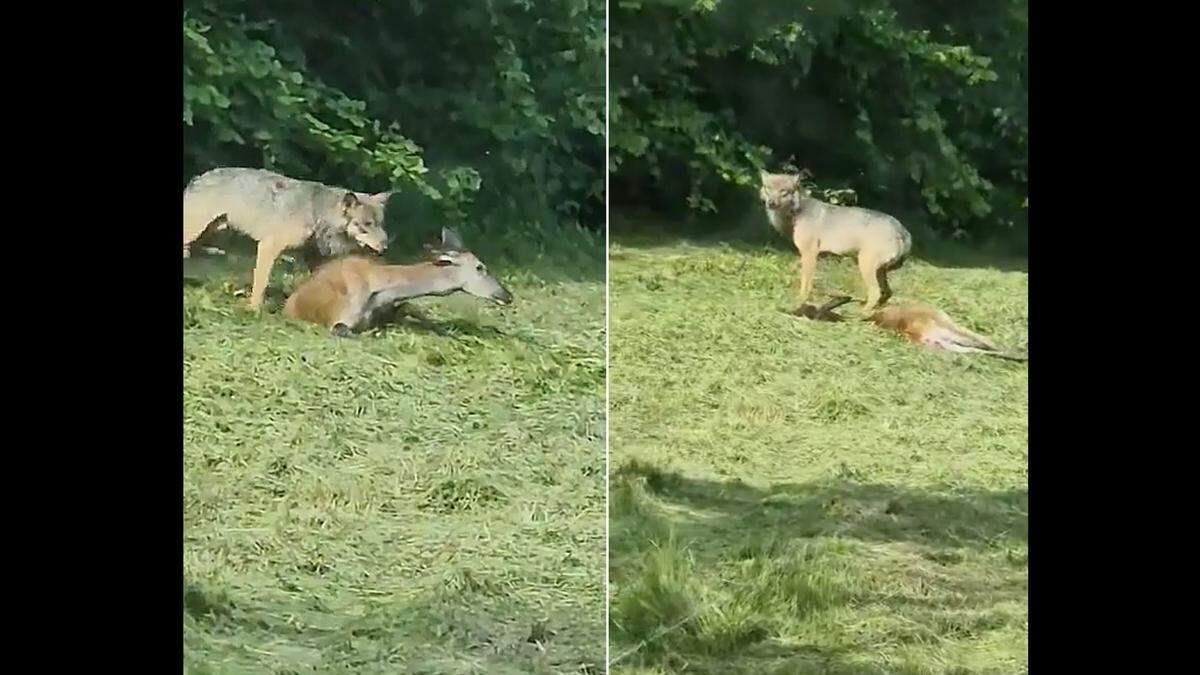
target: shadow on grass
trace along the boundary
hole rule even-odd
[[[703,547],[721,548],[769,533],[774,537],[796,537],[841,536],[865,541],[892,542],[905,541],[936,548],[986,547],[1003,540],[1028,541],[1028,490],[962,492],[952,495],[935,495],[894,486],[843,481],[808,484],[778,484],[764,490],[736,481],[722,482],[690,478],[634,461],[618,469],[613,478],[642,480],[649,494],[676,507],[672,525],[681,536],[701,541]]]
[[[732,664],[728,660],[712,655],[669,653],[647,662],[625,660],[611,665],[610,672],[614,675],[626,672],[623,668],[636,664],[642,667],[655,666],[661,668],[667,673],[683,672],[701,675],[717,675],[751,673],[755,675],[934,675],[982,675],[989,671],[955,670],[944,671],[903,665],[889,665],[885,667],[856,660],[854,650],[789,646],[768,642],[761,642],[750,647]],[[614,653],[620,656],[622,652],[614,648]]]
[[[480,339],[515,339],[529,341],[525,336],[507,333],[493,326],[480,324],[463,319],[435,320],[429,318],[418,308],[401,306],[395,310],[393,314],[381,320],[380,324],[363,335],[384,336],[394,332],[418,331],[433,334],[441,337],[456,338],[463,336],[468,336]]]
[[[496,673],[550,672],[598,674],[603,672],[603,632],[592,615],[548,610],[540,598],[514,596],[492,586],[496,584],[487,574],[457,570],[447,573],[447,586],[441,590],[387,603],[376,603],[368,610],[350,614],[335,611],[318,597],[303,598],[296,593],[300,586],[320,582],[315,578],[293,579],[259,593],[256,600],[245,599],[246,592],[218,590],[205,583],[184,580],[185,640],[200,643],[211,640],[233,648],[236,672],[290,672],[318,670],[421,673],[481,672]]]
[[[758,254],[768,251],[795,253],[790,243],[772,229],[760,209],[725,219],[687,217],[672,222],[661,215],[646,212],[614,213],[611,220],[610,238],[621,246],[637,249],[661,247],[684,244],[701,247],[720,247],[739,252]],[[939,268],[960,269],[994,269],[1006,272],[1028,272],[1028,257],[1006,251],[1003,246],[992,244],[970,245],[937,237],[931,233],[914,229],[913,259]]]
[[[669,672],[720,673],[982,673],[991,671],[934,666],[945,661],[942,648],[976,649],[980,639],[996,630],[1014,634],[1023,629],[1020,615],[1006,608],[1025,595],[1023,550],[1027,541],[1027,490],[957,492],[945,495],[841,479],[805,484],[778,484],[762,489],[739,482],[696,479],[633,460],[612,474],[611,567],[617,590],[612,607],[613,655],[626,666],[657,667]],[[880,649],[908,645],[910,651],[880,661]],[[905,544],[899,548],[862,548],[863,544]]]

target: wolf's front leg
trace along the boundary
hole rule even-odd
[[[261,309],[267,286],[274,263],[286,246],[281,240],[273,238],[266,238],[259,242],[255,267],[253,275],[253,283],[249,303],[250,309],[255,312]]]
[[[250,309],[256,311],[261,308],[273,266],[281,254],[286,250],[296,248],[304,244],[308,236],[308,232],[303,225],[294,225],[286,228],[282,228],[275,234],[265,237],[259,242],[250,302]]]
[[[813,284],[818,257],[818,247],[815,242],[805,242],[800,248],[800,263],[801,267],[800,282],[800,290],[798,300],[798,304],[804,304],[807,300],[811,293]]]

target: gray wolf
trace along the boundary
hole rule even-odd
[[[250,304],[250,309],[260,309],[275,260],[285,251],[308,246],[315,249],[321,258],[333,258],[364,248],[379,254],[387,248],[387,236],[383,227],[386,202],[391,193],[366,194],[310,181],[296,180],[268,170],[230,167],[213,169],[192,179],[183,192],[183,228],[184,258],[188,257],[193,243],[208,231],[230,228],[249,236],[258,242]]]
[[[859,269],[867,292],[863,310],[868,313],[887,301],[892,295],[887,278],[888,273],[901,267],[911,250],[911,235],[896,218],[880,212],[862,208],[830,204],[814,198],[803,185],[799,174],[775,174],[762,171],[760,195],[772,225],[780,234],[791,239],[800,256],[801,270],[799,304],[804,304],[811,292],[819,254],[824,252],[839,255],[857,253]]]

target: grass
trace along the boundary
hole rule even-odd
[[[611,655],[614,674],[719,673],[1007,674],[1027,672],[1027,370],[1025,364],[923,351],[860,320],[859,307],[846,307],[847,323],[828,324],[789,317],[795,255],[780,245],[713,238],[700,241],[623,234],[614,217],[610,265]],[[936,264],[914,259],[892,277],[898,301],[917,300],[937,305],[962,325],[1022,349],[1028,309],[1023,261],[1006,260],[986,268],[978,257],[952,265],[951,248],[939,247]],[[854,260],[821,261],[816,280],[817,301],[841,291],[863,298]]]
[[[243,310],[253,259],[237,251],[226,258],[196,258],[185,265],[184,401],[184,658],[188,673],[603,673],[604,625],[604,267],[601,240],[581,234],[523,256],[539,266],[510,265],[494,251],[480,255],[515,295],[515,305],[501,309],[465,295],[417,302],[428,317],[348,340],[331,338],[321,328],[290,322],[277,313],[283,294],[300,280],[287,264],[277,266],[268,312],[260,317]]]

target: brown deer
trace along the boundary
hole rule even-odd
[[[325,326],[336,336],[345,336],[376,326],[380,318],[405,301],[422,296],[442,296],[463,292],[504,305],[512,302],[512,295],[487,270],[485,265],[472,253],[464,249],[461,239],[453,230],[443,229],[441,246],[432,250],[434,260],[412,265],[387,265],[374,258],[352,256],[336,260],[320,268],[287,299],[283,313],[291,318]]]
[[[883,308],[871,314],[867,319],[879,327],[899,333],[909,341],[927,348],[962,353],[979,353],[1017,361],[1028,361],[1027,355],[1004,350],[987,338],[957,325],[948,315],[934,308],[916,305]],[[842,321],[841,317],[831,310],[852,300],[847,296],[838,296],[818,308],[810,304],[803,304],[794,311],[794,315],[815,320],[834,322]]]

